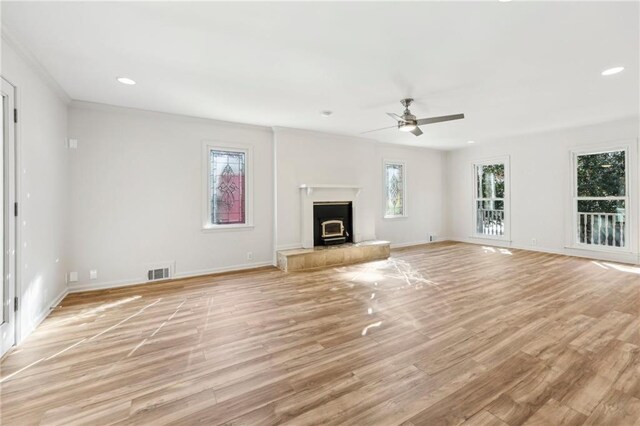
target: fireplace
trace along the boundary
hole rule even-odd
[[[313,202],[314,228],[314,246],[321,246],[353,242],[353,221],[352,202],[342,201],[330,201],[326,202]]]

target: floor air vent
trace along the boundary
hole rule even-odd
[[[148,281],[151,281],[162,280],[170,278],[170,268],[168,267],[162,267],[164,268],[150,269],[148,270],[147,275]]]

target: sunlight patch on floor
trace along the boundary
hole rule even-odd
[[[603,269],[608,270],[609,268],[601,263],[597,261],[592,261],[591,263]]]
[[[636,274],[640,275],[640,267],[636,267],[628,265],[618,264],[613,263],[603,262],[603,264],[611,268],[621,272]]]
[[[362,336],[366,336],[369,330],[369,329],[373,328],[380,327],[382,323],[382,321],[378,321],[378,322],[371,324],[365,327],[362,331]]]

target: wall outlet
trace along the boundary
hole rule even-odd
[[[246,256],[247,260],[253,260],[253,253],[251,252],[247,252]]]
[[[429,235],[429,242],[433,242],[436,241],[437,237],[436,235]]]
[[[78,140],[76,139],[68,139],[68,147],[71,149],[77,149],[78,145]]]
[[[77,282],[78,280],[78,272],[77,272],[74,271],[69,273],[69,279],[68,277],[69,282]]]
[[[98,274],[97,270],[90,270],[89,274],[89,278],[92,280],[94,280],[98,278]]]
[[[537,240],[536,238],[532,238],[531,240],[531,244],[532,246],[536,246],[537,244]]]

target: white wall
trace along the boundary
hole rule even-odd
[[[78,149],[71,152],[71,202],[69,208],[73,225],[70,235],[70,270],[79,272],[79,282],[70,284],[73,290],[144,282],[147,265],[168,261],[175,262],[175,276],[193,275],[270,264],[272,260],[273,238],[273,153],[272,132],[268,128],[193,118],[85,103],[73,102],[69,112],[69,136],[78,140]],[[201,230],[203,197],[202,144],[205,139],[252,145],[254,150],[254,227],[250,229],[205,231]],[[98,280],[89,280],[90,269],[98,270]],[[247,252],[252,252],[253,260],[247,260]]]
[[[65,274],[68,263],[67,241],[68,225],[68,154],[65,144],[67,125],[67,106],[65,100],[20,50],[3,36],[2,43],[2,76],[18,88],[16,101],[19,111],[19,121],[17,126],[18,186],[17,199],[20,206],[20,214],[18,220],[18,242],[21,246],[21,255],[18,260],[17,273],[20,308],[18,314],[18,339],[23,340],[49,312],[49,308],[66,293]]]
[[[444,153],[436,150],[381,144],[368,140],[301,130],[275,128],[274,133],[276,149],[277,211],[277,248],[301,247],[300,203],[300,184],[322,184],[355,185],[362,187],[358,200],[359,208],[354,219],[358,224],[358,232],[361,240],[377,238],[391,241],[395,245],[426,242],[429,235],[442,235],[443,207]],[[383,162],[384,158],[404,161],[406,165],[408,217],[397,219],[383,219]]]
[[[442,235],[443,153],[439,151],[377,144],[371,141],[290,129],[277,129],[275,137],[272,129],[78,102],[72,102],[69,114],[69,137],[79,140],[77,150],[71,150],[71,220],[69,270],[79,272],[79,282],[70,284],[72,290],[108,287],[142,282],[148,265],[174,261],[176,277],[271,264],[274,247],[296,247],[300,245],[300,183],[350,183],[362,186],[359,222],[363,239],[384,238],[398,244],[426,242],[429,234]],[[248,144],[254,147],[254,229],[202,231],[202,143],[205,139]],[[406,161],[407,166],[408,218],[394,220],[382,220],[382,158]],[[274,222],[274,137],[276,142],[278,223]],[[98,279],[90,281],[88,272],[93,269],[98,270]],[[274,244],[274,224],[278,230],[278,241]],[[247,260],[247,252],[252,252],[253,260]]]
[[[473,218],[472,206],[473,186],[472,162],[479,160],[506,155],[510,157],[511,183],[511,242],[506,244],[514,247],[631,262],[638,262],[638,207],[639,199],[637,178],[639,123],[638,117],[613,122],[492,141],[484,141],[480,144],[463,149],[449,152],[447,156],[448,182],[447,191],[449,195],[447,231],[449,238],[461,241],[480,242],[484,240],[471,238]],[[631,155],[635,157],[631,165],[634,193],[631,194],[633,204],[630,208],[633,218],[632,231],[636,237],[632,253],[615,255],[565,248],[570,245],[571,177],[572,170],[570,152],[574,149],[617,145],[621,142],[632,145]],[[537,244],[531,245],[535,237]]]
[[[445,199],[445,168],[446,152],[435,150],[380,144],[377,148],[378,161],[375,166],[377,171],[375,180],[368,184],[378,188],[379,197],[377,203],[378,208],[375,213],[377,238],[390,241],[396,246],[425,242],[429,242],[429,234],[434,236],[441,241],[445,235],[445,226],[444,222],[446,213],[444,209]],[[382,159],[401,160],[406,164],[408,218],[394,219],[383,219],[382,214],[383,201],[382,196],[383,174]]]

